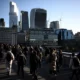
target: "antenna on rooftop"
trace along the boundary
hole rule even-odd
[[[61,24],[62,19],[61,17],[59,21],[60,23],[60,29],[62,25]]]
[[[59,21],[60,23],[60,28],[62,28],[62,13]]]
[[[47,28],[49,28],[49,18],[47,21]]]

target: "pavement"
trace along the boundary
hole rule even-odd
[[[65,67],[66,68],[63,67],[61,68],[59,73],[57,73],[57,76],[52,75],[54,74],[50,75],[49,72],[49,68],[48,63],[47,65],[44,61],[42,64],[42,68],[38,69],[38,80],[71,80],[69,78],[71,74],[71,70],[70,72],[69,68]],[[28,80],[32,80],[32,77],[30,73],[29,75],[30,70],[29,67],[29,63],[27,63],[24,69],[25,74],[24,79],[21,78],[21,76],[17,76],[16,72],[17,70],[17,65],[16,61],[14,61],[12,69],[12,74],[9,78],[7,75],[6,69],[6,65],[4,59],[1,63],[0,61],[0,80]],[[75,77],[74,80],[76,80]]]

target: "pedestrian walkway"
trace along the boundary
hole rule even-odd
[[[26,67],[24,68],[25,74],[24,79],[21,79],[21,76],[17,76],[16,74],[17,68],[16,62],[13,63],[13,67],[12,74],[10,77],[8,77],[6,71],[6,67],[5,62],[1,62],[3,63],[0,63],[0,80],[32,80],[32,77],[30,73],[29,75],[29,70],[30,72],[29,67],[24,66]],[[69,80],[69,75],[70,77],[71,73],[67,68],[67,71],[64,69],[61,70],[60,73],[57,74],[57,76],[49,75],[48,68],[47,64],[43,65],[45,66],[41,66],[43,67],[39,70],[37,71],[39,71],[38,76],[38,80]]]

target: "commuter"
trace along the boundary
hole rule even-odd
[[[40,59],[39,60],[39,67],[41,68],[42,57],[43,57],[42,53],[42,49],[39,49],[39,55],[38,55]]]
[[[14,45],[12,48],[12,51],[15,57],[16,57],[16,49]]]
[[[77,56],[80,61],[80,51]]]
[[[42,54],[41,49],[40,49],[37,47],[34,48],[37,53],[36,55],[37,57],[38,63],[38,67],[41,68],[41,66]]]
[[[4,56],[4,46],[5,45],[1,44],[0,49],[0,60],[1,62]]]
[[[11,75],[12,68],[12,64],[14,59],[14,56],[12,52],[10,47],[8,47],[8,49],[6,50],[8,50],[6,54],[6,64],[8,75],[8,76]]]
[[[56,75],[56,66],[57,56],[56,49],[53,49],[52,54],[51,52],[49,57],[50,65],[50,74],[54,73],[55,77]]]
[[[77,57],[79,61],[79,65],[80,63],[80,51],[77,56]],[[79,75],[80,73],[80,67],[79,69]]]
[[[70,78],[72,80],[75,74],[76,78],[76,80],[80,80],[79,79],[78,75],[79,76],[78,72],[79,66],[79,61],[77,57],[75,57],[75,53],[72,53],[72,55],[70,61],[69,67],[72,71],[72,74]]]
[[[45,47],[45,58],[49,53],[49,48]]]
[[[21,69],[22,76],[24,79],[24,66],[26,63],[26,58],[24,54],[23,55],[22,50],[20,50],[19,54],[17,58],[18,58],[17,61],[18,67],[17,74],[19,75]]]
[[[38,59],[36,50],[34,48],[30,48],[30,73],[32,74],[32,78],[33,80],[37,80],[37,73],[36,73],[38,66]]]
[[[15,55],[16,57],[15,58],[17,61],[21,48],[19,44],[17,46],[16,44],[15,51]]]
[[[27,59],[28,51],[27,46],[25,46],[23,50],[24,54],[26,57]]]
[[[57,51],[57,71],[59,72],[62,65],[63,56],[62,55],[62,50],[60,49],[58,53]]]

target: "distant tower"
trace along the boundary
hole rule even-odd
[[[21,23],[20,24],[21,28],[23,31],[29,29],[29,25],[28,12],[26,11],[21,11],[20,20]]]
[[[50,24],[50,28],[55,29],[59,29],[59,21],[52,21]]]
[[[5,25],[4,18],[0,18],[0,27],[3,27],[4,29]]]
[[[17,13],[18,9],[16,3],[15,3],[11,1],[10,2],[10,6],[9,19],[9,27],[12,27],[14,25],[18,25],[18,11]]]
[[[31,10],[30,17],[30,28],[42,28],[40,29],[44,28],[47,28],[46,24],[47,18],[47,11],[43,9],[37,8],[35,8]]]

